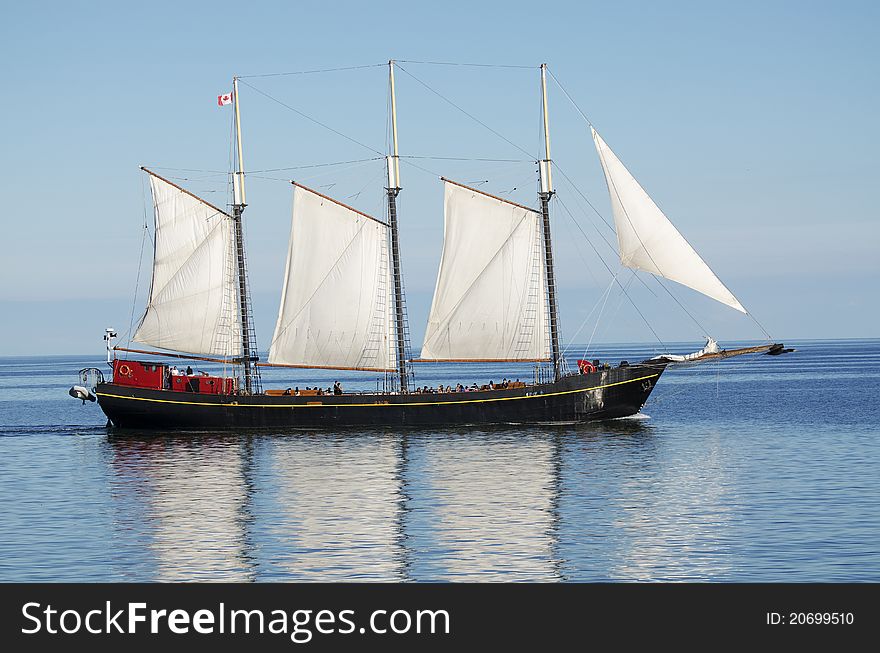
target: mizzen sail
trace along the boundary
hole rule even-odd
[[[550,359],[545,275],[542,263],[541,214],[534,210],[449,181],[445,179],[444,243],[439,272],[420,360],[544,360]]]
[[[620,259],[624,266],[643,271],[677,282],[744,313],[746,309],[718,278],[693,248],[657,206],[595,130],[592,133],[604,172],[609,191],[617,235]]]
[[[396,367],[392,281],[388,250],[389,227],[384,223],[301,185],[295,184],[290,238],[279,312],[268,360],[270,364],[308,367],[394,371]]]
[[[242,352],[231,217],[226,213],[157,175],[145,170],[149,174],[154,206],[155,227],[154,258],[150,299],[145,313],[133,337],[135,341],[164,349],[210,356],[239,357]]]

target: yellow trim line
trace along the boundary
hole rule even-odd
[[[637,378],[588,388],[550,393],[510,397],[438,402],[403,402],[399,403],[377,402],[362,404],[341,403],[337,404],[240,404],[236,402],[222,403],[212,403],[168,400],[126,396],[99,392],[97,397],[109,397],[121,399],[162,403],[219,407],[264,408],[304,408],[337,407],[416,406],[450,405],[493,402],[539,398],[586,392],[660,377],[659,373]]]

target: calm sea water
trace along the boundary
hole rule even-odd
[[[386,429],[362,432],[113,433],[96,404],[82,405],[65,394],[81,367],[100,364],[100,357],[0,358],[0,581],[276,581],[280,580],[481,581],[880,581],[880,341],[799,341],[796,353],[780,357],[762,356],[667,372],[642,413],[637,418],[577,426],[478,428],[413,431]],[[491,369],[439,366],[419,370],[419,384],[500,379]],[[650,351],[636,346],[602,349],[602,358],[638,360]],[[309,377],[274,371],[266,386],[315,385]],[[348,388],[358,387],[356,376],[339,377]],[[527,367],[509,375],[529,378]]]

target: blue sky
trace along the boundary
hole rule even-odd
[[[880,336],[877,286],[880,279],[880,221],[874,197],[878,176],[878,4],[869,2],[607,3],[458,2],[432,3],[215,3],[19,3],[5,9],[0,45],[4,84],[2,115],[4,273],[0,279],[0,355],[100,352],[103,326],[128,329],[136,283],[142,295],[149,283],[147,255],[137,276],[145,202],[141,165],[155,166],[213,203],[226,203],[225,176],[177,170],[227,171],[231,111],[216,106],[216,95],[230,89],[230,77],[380,63],[389,60],[498,63],[534,68],[475,68],[403,63],[398,78],[401,155],[511,159],[502,163],[411,158],[402,168],[401,228],[411,327],[417,345],[424,330],[443,234],[439,173],[532,203],[535,169],[528,157],[425,89],[420,79],[528,152],[537,154],[540,142],[537,66],[544,61],[626,165],[729,287],[777,339]],[[379,66],[349,72],[248,78],[241,89],[246,167],[261,170],[373,158],[387,143],[387,70]],[[558,199],[554,212],[564,337],[584,342],[594,331],[586,318],[611,279],[591,247],[612,262],[600,232],[611,235],[581,197],[581,193],[609,220],[607,193],[587,127],[555,84],[550,85],[553,158],[578,189],[556,176]],[[265,348],[271,335],[284,262],[290,207],[289,177],[323,190],[368,212],[382,215],[382,162],[368,160],[358,164],[252,174],[248,185],[247,236],[259,342]],[[696,340],[707,330],[722,339],[761,338],[755,323],[686,290],[670,286],[701,324],[697,325],[653,285],[629,282],[640,309],[663,340]],[[651,341],[654,336],[630,305],[612,294],[594,337],[606,341]],[[302,118],[259,92],[295,107],[363,143],[366,149]]]

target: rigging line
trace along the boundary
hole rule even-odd
[[[170,180],[185,182],[209,183],[219,185],[225,185],[226,181],[225,179],[221,180],[220,179],[212,180],[208,178],[209,177],[220,176],[218,175],[214,175],[195,177],[184,177],[172,175],[168,175],[166,178]],[[198,191],[192,190],[193,194],[198,194]],[[216,192],[215,190],[205,192]],[[223,175],[225,178],[225,173]]]
[[[572,187],[575,191],[590,207],[608,228],[613,232],[615,232],[614,226],[605,218],[601,212],[599,212],[589,199],[585,195],[560,167],[555,161],[555,169],[562,174],[565,179]]]
[[[252,85],[242,80],[242,83],[269,99],[294,112],[304,118],[352,142],[381,156],[385,156],[380,151],[361,142],[327,125],[274,97]]]
[[[346,197],[347,200],[351,200],[356,199],[369,187],[375,187],[375,181],[377,177],[381,177],[385,174],[385,170],[383,168],[379,168],[378,172],[375,172],[359,190],[355,193]]]
[[[211,173],[218,175],[225,175],[229,173],[225,171],[203,169],[197,169],[179,168],[158,166],[148,165],[143,166],[149,168],[153,170],[168,170],[182,172],[188,172]]]
[[[584,236],[588,243],[611,275],[616,280],[617,274],[611,270],[606,261],[601,256],[573,216],[571,212],[561,199],[556,194],[555,199],[563,208]],[[621,285],[621,289],[635,310],[660,344],[666,349],[665,344],[653,328],[650,323],[627,292],[625,288]],[[647,286],[637,274],[636,278],[643,283],[647,289]]]
[[[523,69],[535,69],[534,65],[527,66],[525,65],[488,64],[463,62],[447,62],[427,61],[405,60],[395,60],[395,63],[408,63],[428,65],[460,66],[473,67],[500,68]]]
[[[335,162],[333,162],[285,167],[257,170],[249,170],[248,173],[257,173],[276,172],[292,170],[326,167],[340,165],[360,163],[384,159],[384,157],[374,157],[370,158]]]
[[[331,171],[324,171],[302,176],[306,179],[314,179],[331,174],[342,174],[363,166],[363,164],[379,160],[378,158],[349,162],[342,162],[350,165],[348,168],[344,168]],[[291,181],[290,177],[279,177],[262,175],[249,173],[249,178],[276,181],[283,181],[287,182]],[[311,169],[327,167],[322,165],[316,166],[302,166],[303,169]]]
[[[274,73],[261,74],[243,75],[238,76],[239,80],[250,78],[259,78],[283,76],[301,75],[321,73],[331,72],[346,71],[362,69],[387,66],[387,62],[382,63],[332,68],[297,71]]]
[[[709,333],[682,303],[662,281],[658,276],[651,275],[666,292],[697,325],[705,336],[709,337]]]
[[[548,66],[547,71],[560,89],[576,110],[590,127],[593,127],[593,125],[589,118],[586,115],[580,108],[567,91],[562,85],[553,73]]]
[[[435,156],[401,155],[400,158],[443,160],[460,161],[494,162],[515,163],[535,163],[535,158],[525,159],[505,159],[483,158],[459,157]]]
[[[616,279],[612,278],[607,287],[596,301],[590,311],[584,319],[579,327],[569,341],[563,348],[562,357],[564,357],[575,344],[575,340],[597,308],[598,308],[599,304],[610,290]]]
[[[590,245],[597,256],[603,263],[610,274],[613,274],[610,268],[595,247],[571,211],[557,195],[556,199],[563,208],[569,217]],[[596,231],[615,256],[617,259],[617,249],[605,239],[601,232]],[[653,291],[641,277],[636,277],[646,290],[653,296],[658,296]]]
[[[304,173],[299,176],[301,180],[316,180],[324,178],[330,175],[337,180],[328,186],[324,186],[329,188],[337,184],[341,176],[356,170],[360,173],[366,169],[368,171],[374,168],[368,165],[371,161],[365,162],[352,164],[344,168],[338,168],[331,170],[323,169],[307,174]],[[379,169],[384,169],[384,166],[378,166]]]
[[[575,247],[575,249],[584,266],[588,271],[592,281],[598,284],[599,280],[594,273],[588,259],[583,254],[580,247]],[[575,242],[574,234],[568,222],[564,222],[564,224],[568,233],[571,237],[571,243]]]
[[[749,316],[767,337],[768,341],[774,340],[770,334],[751,312],[747,312]]]
[[[412,162],[412,161],[407,160],[403,157],[399,157],[404,163],[417,169],[421,171],[431,175],[437,178],[441,178],[443,175],[437,172],[430,170]]]
[[[143,176],[141,179],[142,200],[144,216],[144,220],[142,237],[140,251],[138,261],[138,265],[135,288],[130,315],[130,320],[128,334],[128,344],[130,345],[134,333],[133,320],[136,304],[143,259],[144,246],[149,234],[147,211],[146,206],[145,180]]]
[[[616,258],[618,254],[618,249],[611,243],[608,240],[602,232],[596,227],[595,223],[592,224],[594,228],[601,239],[608,247],[615,256]],[[573,184],[569,178],[563,173],[563,177],[572,187],[576,191],[578,190]],[[578,226],[580,228],[579,222],[576,220],[571,212],[569,212],[571,216],[574,221]],[[581,231],[586,239],[589,240],[582,228]],[[569,210],[566,208],[567,212]]]
[[[583,357],[586,359],[600,321],[605,309],[605,307],[610,296],[610,291],[615,281],[619,284],[618,276],[617,272],[613,277],[612,281],[607,290],[601,307],[596,319],[590,338],[584,350]],[[623,286],[621,286],[622,290]]]
[[[291,181],[289,177],[272,177],[263,175],[249,174],[248,177],[250,179],[269,180],[274,181],[278,181],[288,183]]]
[[[533,155],[498,132],[490,127],[485,123],[468,112],[415,76],[404,68],[398,65],[397,68],[412,78],[427,89],[458,110],[491,132],[503,140],[523,153],[531,159]]]
[[[606,333],[611,323],[612,324],[615,321],[624,302],[624,296],[619,296],[618,303],[606,324],[605,329]],[[637,278],[636,272],[631,270],[631,274],[629,278],[625,283],[625,288],[628,289],[632,286],[633,279]]]

